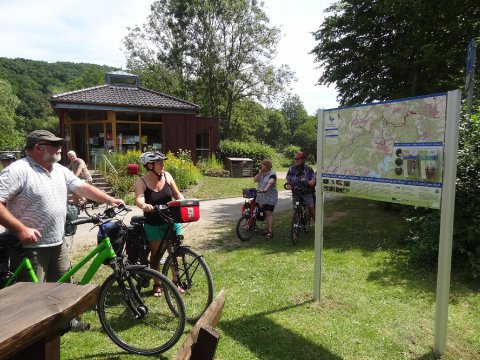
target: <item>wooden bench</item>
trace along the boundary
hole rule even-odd
[[[174,360],[213,360],[220,335],[216,332],[214,328],[218,323],[222,315],[225,298],[225,296],[223,288],[217,296],[209,306],[206,311],[194,326],[185,340],[175,355]]]
[[[95,305],[99,289],[97,285],[82,285],[51,283],[18,283],[0,291],[0,320],[1,324],[0,331],[0,359],[60,360],[60,335],[61,329],[66,328],[72,319]]]

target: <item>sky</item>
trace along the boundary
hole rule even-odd
[[[60,61],[92,63],[125,69],[126,63],[122,40],[129,33],[127,28],[143,24],[150,12],[150,6],[153,0],[30,0],[0,0],[0,57],[21,58],[54,62]],[[291,93],[299,96],[309,114],[314,115],[318,109],[334,108],[338,106],[336,99],[337,93],[335,88],[315,85],[322,73],[310,52],[316,46],[312,33],[318,29],[324,18],[323,10],[334,0],[264,0],[264,9],[272,25],[281,28],[282,38],[277,46],[278,54],[273,65],[287,64],[296,74],[297,82],[293,83]]]

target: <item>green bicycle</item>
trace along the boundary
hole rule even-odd
[[[98,227],[101,235],[98,246],[94,249],[69,271],[57,281],[61,283],[68,282],[75,273],[93,259],[90,265],[78,284],[88,284],[102,264],[107,265],[114,271],[102,284],[97,302],[97,310],[102,327],[113,342],[123,349],[129,352],[142,355],[153,355],[162,353],[170,348],[178,341],[182,334],[186,323],[185,308],[182,297],[174,284],[164,275],[143,265],[130,265],[125,257],[121,256],[125,242],[120,239],[110,239],[104,230],[104,225],[112,220],[116,215],[129,210],[122,206],[117,208],[108,208],[102,213],[90,217],[71,221],[72,225],[91,223]],[[0,279],[5,279],[3,287],[9,286],[17,280],[22,271],[26,268],[28,277],[34,282],[38,282],[28,257],[22,254],[20,264],[12,273],[7,267],[0,275]],[[13,234],[0,234],[0,249],[7,249],[20,245],[18,240]],[[169,296],[156,297],[151,294],[152,283],[160,284],[164,293]]]

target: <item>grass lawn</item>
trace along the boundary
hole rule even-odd
[[[403,221],[396,211],[386,211],[381,203],[355,199],[327,202],[324,229],[324,259],[321,302],[313,301],[313,232],[302,234],[298,246],[291,246],[289,238],[290,212],[275,215],[275,238],[267,240],[258,234],[245,244],[235,238],[233,222],[213,225],[202,232],[200,243],[195,248],[203,254],[212,270],[217,294],[222,288],[226,290],[226,301],[222,319],[217,328],[221,334],[216,354],[216,359],[285,359],[363,359],[433,359],[436,274],[408,264],[402,241],[405,229]],[[480,359],[480,284],[465,282],[456,274],[452,275],[447,349],[442,359]],[[62,337],[62,359],[142,359],[125,353],[115,346],[101,330],[95,314],[92,310],[83,317],[92,323],[93,330],[82,333],[69,333]],[[161,359],[171,359],[180,343],[163,355]]]
[[[198,184],[187,190],[183,193],[186,198],[196,198],[204,200],[211,199],[217,199],[229,197],[237,197],[242,196],[242,188],[256,188],[257,183],[255,183],[251,177],[243,178],[220,178],[216,177],[202,176]],[[284,190],[283,186],[286,180],[278,178],[277,187],[280,190]]]

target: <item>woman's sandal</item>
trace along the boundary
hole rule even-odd
[[[272,238],[273,237],[273,233],[271,232],[267,232],[265,237],[268,239]]]
[[[154,297],[159,297],[163,295],[162,288],[161,290],[161,285],[159,284],[154,284],[153,287],[152,293]]]
[[[186,293],[185,292],[185,291],[182,287],[178,282],[173,281],[173,282],[175,285],[180,294]]]

